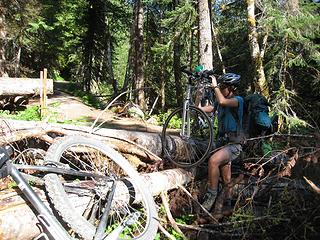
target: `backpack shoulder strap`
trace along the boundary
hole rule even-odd
[[[230,108],[230,112],[235,120],[236,120],[237,126],[237,133],[239,133],[242,127],[241,126],[240,118],[239,117],[237,112],[237,108]]]

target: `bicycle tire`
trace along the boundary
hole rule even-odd
[[[128,174],[125,176],[130,178],[130,182],[136,187],[133,189],[139,191],[144,205],[144,211],[143,216],[140,218],[136,228],[138,228],[143,225],[144,229],[137,237],[131,235],[130,239],[145,240],[154,239],[158,228],[157,213],[155,204],[151,194],[135,169],[128,163],[126,159],[115,150],[99,141],[80,136],[70,136],[63,138],[50,146],[45,157],[45,161],[58,162],[63,161],[68,149],[76,148],[79,144],[83,147],[89,147],[98,151],[102,154],[108,157],[110,170],[107,174],[116,174],[111,171],[111,166],[117,166],[122,171],[117,174],[123,173]],[[88,221],[75,207],[73,202],[68,199],[68,194],[66,193],[65,184],[63,185],[58,175],[54,174],[48,174],[44,178],[45,180],[45,184],[48,195],[56,211],[73,231],[82,238],[86,240],[93,239],[96,230],[96,226]],[[123,207],[118,209],[123,213],[130,209],[132,206],[126,205],[127,210]],[[105,166],[105,162],[99,159],[99,163]],[[139,233],[140,229],[136,229],[133,230]],[[129,229],[126,230],[133,235]],[[115,206],[113,211],[117,211]],[[132,189],[128,189],[128,193]],[[98,185],[95,181],[94,183]]]
[[[194,106],[189,106],[189,111],[190,115],[195,118],[191,122],[191,136],[189,137],[182,136],[181,132],[182,124],[182,118],[183,108],[177,108],[169,115],[164,124],[161,137],[162,143],[162,152],[163,158],[170,161],[177,166],[185,168],[189,168],[197,166],[201,164],[207,157],[210,152],[213,145],[213,127],[211,121],[206,113],[200,109]],[[187,156],[180,157],[176,151],[178,147],[176,145],[178,142],[181,148],[182,144],[187,149]],[[179,126],[176,126],[176,134],[179,133],[178,140],[174,138],[174,133],[170,135],[171,127],[171,121],[180,124]],[[198,123],[198,119],[203,119],[203,127]]]

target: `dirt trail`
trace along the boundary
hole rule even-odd
[[[97,126],[103,123],[100,127],[107,128],[122,129],[138,131],[155,132],[161,132],[163,126],[158,126],[150,124],[145,121],[141,119],[121,117],[118,116],[109,110],[105,111],[97,109],[87,105],[80,101],[80,99],[62,91],[59,87],[55,87],[54,94],[48,96],[48,100],[47,100],[49,112],[54,114],[59,122],[64,122],[72,120],[75,121],[83,122],[84,125],[91,126],[98,117],[99,118],[95,126]],[[37,104],[37,101],[32,101],[34,102],[30,104]]]

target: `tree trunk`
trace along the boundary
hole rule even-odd
[[[135,46],[135,89],[138,89],[136,95],[135,102],[139,105],[141,109],[145,110],[145,93],[143,88],[144,86],[144,43],[143,32],[144,18],[143,1],[139,0],[136,3],[136,20],[137,18],[135,29],[135,38],[136,36]]]
[[[160,68],[161,73],[160,74],[160,88],[161,104],[161,110],[164,111],[165,111],[165,102],[166,98],[165,91],[166,86],[165,69],[165,63],[163,63]]]
[[[112,60],[112,51],[111,36],[109,23],[107,17],[105,17],[106,27],[106,34],[105,39],[106,37],[106,64],[109,81],[111,84],[113,88],[113,95],[115,98],[118,94],[118,86],[117,81],[114,77],[113,67]]]
[[[35,214],[26,203],[22,197],[13,190],[2,190],[0,196],[0,235],[2,240],[21,239],[27,240],[32,239],[40,233],[39,229],[37,226],[38,222]],[[181,169],[173,169],[160,172],[158,172],[142,175],[143,180],[145,181],[149,189],[154,197],[163,191],[167,191],[175,188],[180,185],[185,185],[191,181],[192,177],[191,173]],[[44,192],[36,187],[37,193],[47,206],[49,206]],[[71,195],[72,201],[80,206],[84,206],[83,199]],[[121,189],[117,188],[115,197],[125,196],[125,194],[121,194]],[[139,199],[138,195],[135,200]]]
[[[173,48],[174,48],[173,67],[174,73],[175,85],[177,104],[178,106],[182,106],[183,98],[183,88],[181,82],[181,55],[180,38],[179,38],[175,40]]]
[[[248,0],[247,3],[248,20],[249,36],[248,35],[249,44],[251,55],[251,59],[253,66],[254,70],[254,74],[255,90],[263,95],[267,98],[269,98],[269,90],[264,71],[263,64],[263,60],[261,56],[260,49],[258,41],[258,36],[256,28],[255,7],[255,5],[254,0]]]
[[[5,22],[4,5],[3,7],[1,3],[0,5],[0,77],[7,75],[7,73],[5,67],[6,62],[5,51],[5,44],[7,32],[6,31]]]
[[[194,53],[193,51],[194,47],[194,43],[195,33],[194,33],[195,31],[191,29],[190,32],[190,43],[188,56],[188,60],[189,68],[192,69],[193,65]]]
[[[131,86],[133,85],[134,73],[134,65],[135,47],[135,34],[136,18],[134,13],[134,16],[132,24],[130,31],[130,46],[128,54],[128,58],[127,61],[125,79],[122,88],[121,92],[125,92],[128,90],[129,86]],[[124,96],[123,99],[126,99],[126,96]]]
[[[173,51],[174,51],[173,56],[173,67],[175,83],[176,97],[178,106],[182,106],[183,98],[183,90],[181,82],[181,48],[180,37],[179,37],[174,40]],[[174,0],[173,2],[175,9],[179,4],[179,0]]]
[[[199,64],[204,65],[205,69],[211,69],[213,68],[212,61],[213,63],[212,48],[212,43],[211,24],[209,10],[208,0],[199,0],[198,2],[199,14],[199,52],[200,56]]]
[[[167,79],[166,76],[167,58],[168,58],[166,54],[163,54],[163,56],[161,58],[162,63],[160,65],[160,74],[159,72],[160,83],[161,109],[164,113],[165,110],[166,104],[166,96],[165,92],[166,88],[166,83]],[[162,44],[164,44],[164,33],[161,29],[159,43]],[[161,14],[161,18],[163,18],[163,11]]]
[[[42,139],[45,141],[52,141],[51,137],[47,137],[47,133],[52,133],[66,135],[85,134],[89,137],[98,138],[101,140],[111,143],[116,149],[124,153],[136,154],[144,160],[148,162],[156,160],[157,161],[162,161],[159,158],[162,154],[162,141],[159,133],[148,133],[144,132],[102,128],[95,131],[91,134],[92,130],[90,127],[61,124],[46,124],[39,122],[12,120],[7,120],[0,122],[0,128],[2,131],[2,138],[0,138],[0,145],[2,145],[30,138],[37,138]],[[168,150],[176,153],[181,159],[190,156],[189,150],[186,146],[184,141],[175,136],[171,136],[169,140],[175,142],[169,145],[173,148]],[[157,159],[151,155],[158,157]],[[130,144],[128,148],[128,143]]]
[[[22,50],[20,46],[19,45],[18,50],[16,55],[16,59],[15,62],[16,60],[15,67],[15,76],[19,76],[20,74],[20,68],[21,52]]]
[[[0,77],[0,96],[11,96],[26,95],[30,95],[39,94],[42,84],[40,79],[26,78],[18,78]],[[47,91],[48,95],[53,93],[53,80],[51,79],[47,79]]]
[[[94,10],[95,5],[93,2],[93,0],[89,0],[89,6],[87,20],[87,31],[84,38],[84,44],[83,42],[84,47],[83,51],[84,59],[82,64],[83,64],[84,71],[83,76],[83,90],[87,92],[90,92],[94,81],[95,81],[94,77],[93,64],[94,52],[93,52],[95,45],[95,34],[97,22],[96,21],[95,8]]]
[[[214,27],[212,25],[212,32],[215,45],[216,49],[216,52],[218,56],[221,66],[222,72],[224,73],[226,72],[222,56],[219,45],[218,37],[216,31]]]

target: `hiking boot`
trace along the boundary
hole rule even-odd
[[[204,196],[204,200],[202,204],[203,207],[208,211],[210,211],[213,206],[217,196],[217,190],[208,189],[205,195]]]

